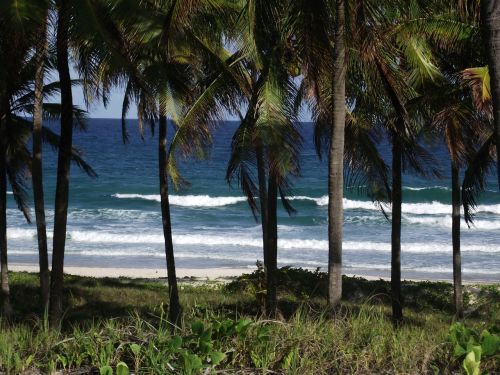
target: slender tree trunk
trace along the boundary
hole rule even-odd
[[[263,242],[263,254],[265,271],[267,276],[268,256],[268,236],[267,232],[268,228],[268,200],[266,182],[266,173],[264,155],[263,147],[259,144],[256,148],[257,169],[259,186],[259,196],[261,211],[261,219]]]
[[[333,91],[333,118],[329,156],[329,165],[328,188],[329,192],[328,217],[329,256],[328,265],[329,282],[328,287],[328,303],[331,308],[339,304],[342,294],[342,252],[343,230],[343,172],[344,150],[344,136],[346,115],[345,110],[345,77],[346,73],[345,54],[345,21],[344,0],[336,0],[336,9],[337,19],[335,27],[334,66],[332,87]]]
[[[180,321],[181,310],[179,298],[176,274],[175,260],[173,246],[168,187],[167,162],[167,120],[164,109],[160,108],[159,131],[159,176],[163,232],[164,234],[167,270],[169,293],[169,320],[177,326]]]
[[[266,181],[266,171],[264,153],[262,145],[258,145],[256,148],[257,170],[259,186],[259,198],[261,210],[261,221],[263,245],[264,273],[266,284],[266,289],[268,288],[269,272],[269,262],[268,229],[268,195]],[[270,315],[273,313],[269,310],[270,306],[267,298],[268,294],[266,290],[266,297],[265,301],[259,300],[264,306],[264,311],[266,315]]]
[[[500,190],[500,1],[496,0],[481,0],[481,19],[485,46],[485,50],[488,56],[488,63],[491,80],[491,89],[493,106],[494,124],[498,162],[498,184]]]
[[[50,323],[52,327],[59,327],[61,322],[63,306],[64,257],[67,226],[67,217],[69,194],[69,185],[73,127],[72,110],[72,98],[71,81],[69,67],[68,44],[68,25],[69,19],[68,15],[69,7],[68,0],[57,0],[56,4],[58,13],[57,36],[56,44],[57,54],[57,66],[61,87],[61,129],[58,159],[57,181],[56,188],[54,222],[52,269],[50,300]]]
[[[276,315],[277,307],[277,242],[278,238],[277,221],[277,186],[275,178],[270,174],[268,192],[268,227],[267,231],[268,237],[268,255],[267,278],[267,312],[268,316],[273,317]]]
[[[461,201],[460,194],[461,190],[459,174],[459,168],[452,161],[452,233],[453,255],[453,269],[454,291],[454,299],[457,318],[462,319],[463,317],[463,302],[462,281],[461,260],[460,237],[460,226],[461,216],[460,211]]]
[[[392,303],[392,314],[393,320],[396,324],[401,321],[403,317],[402,307],[401,286],[401,229],[402,207],[402,152],[400,140],[395,131],[392,135],[392,221],[391,244],[391,281]]]
[[[4,317],[8,320],[10,320],[12,313],[12,307],[10,301],[10,292],[8,272],[7,241],[7,173],[6,136],[8,115],[6,111],[5,118],[2,122],[0,118],[0,261],[1,289],[0,294],[2,305],[2,312]]]
[[[47,17],[46,14],[40,32],[40,41],[36,49],[36,54],[35,58],[36,62],[35,85],[34,92],[35,97],[33,115],[33,145],[32,168],[32,179],[37,230],[38,248],[39,252],[40,282],[40,288],[42,308],[42,312],[48,312],[49,297],[50,289],[50,280],[46,226],[43,180],[42,155],[42,141],[43,107],[44,67],[44,62],[48,44],[47,36]]]

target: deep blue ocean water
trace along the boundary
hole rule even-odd
[[[66,265],[80,266],[160,268],[165,266],[158,187],[157,156],[157,140],[147,132],[144,141],[140,139],[135,121],[129,121],[130,144],[122,144],[119,120],[91,119],[87,133],[76,132],[74,144],[85,152],[85,157],[99,175],[97,179],[88,178],[76,166],[72,167],[71,192],[66,259]],[[211,157],[202,162],[187,160],[181,163],[181,170],[192,186],[179,192],[171,191],[172,217],[177,267],[195,268],[228,267],[254,267],[257,260],[262,259],[260,226],[254,219],[238,187],[229,187],[224,180],[230,144],[237,123],[225,122],[216,129]],[[440,161],[444,179],[429,180],[405,175],[403,197],[402,262],[403,278],[450,278],[452,270],[450,185],[448,156],[444,148],[436,147],[433,156]],[[301,125],[304,140],[302,159],[302,177],[295,180],[292,200],[297,213],[289,217],[280,207],[279,216],[279,264],[324,269],[327,262],[327,207],[326,162],[318,160],[312,143],[312,125],[305,123]],[[390,275],[390,223],[370,200],[354,191],[347,191],[345,197],[344,272],[348,274],[386,276]],[[481,197],[475,227],[469,229],[463,223],[462,242],[464,279],[500,281],[500,197],[491,178],[490,190]],[[25,223],[9,196],[8,231],[10,262],[14,264],[37,264],[36,226]],[[47,147],[44,153],[46,198],[49,229],[49,248],[51,243],[56,162],[56,155]]]

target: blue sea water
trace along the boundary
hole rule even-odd
[[[85,152],[85,157],[99,175],[97,179],[90,179],[73,165],[72,172],[66,260],[67,265],[79,266],[161,268],[165,266],[158,187],[157,156],[157,139],[146,132],[145,140],[140,140],[135,121],[129,121],[130,144],[122,144],[120,120],[92,119],[87,132],[76,132],[74,144]],[[226,122],[220,124],[214,135],[214,143],[210,157],[203,162],[188,160],[181,162],[181,170],[192,186],[179,192],[171,191],[173,232],[177,266],[186,268],[251,267],[262,258],[260,225],[254,219],[238,187],[229,187],[224,180],[231,139],[237,124]],[[405,278],[452,278],[451,220],[449,164],[445,148],[434,148],[434,157],[440,162],[444,178],[431,180],[405,175],[403,196],[402,273]],[[327,263],[327,205],[326,162],[317,159],[312,140],[312,124],[302,123],[301,130],[305,140],[302,155],[302,177],[295,180],[292,202],[298,213],[290,217],[280,207],[279,216],[279,264],[324,269]],[[348,274],[386,276],[390,275],[390,224],[376,205],[355,190],[345,192],[344,272]],[[463,270],[465,280],[500,280],[500,197],[491,178],[490,190],[481,197],[475,227],[468,229],[464,222],[462,234]],[[11,264],[37,264],[36,226],[25,223],[10,195],[8,214],[9,255]],[[53,214],[53,203],[57,155],[47,147],[45,153],[45,182],[50,248]],[[389,160],[389,150],[383,150]]]

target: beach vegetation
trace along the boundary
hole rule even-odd
[[[376,0],[114,0],[19,0],[0,3],[0,323],[0,371],[8,373],[79,371],[106,374],[152,373],[372,373],[449,373],[457,370],[474,375],[499,369],[499,285],[463,286],[460,240],[462,219],[470,226],[488,178],[496,167],[500,188],[500,1]],[[72,162],[93,177],[98,176],[73,144],[74,129],[85,129],[86,112],[73,104],[73,86],[82,87],[87,107],[97,102],[107,105],[112,89],[124,92],[121,117],[123,143],[129,142],[126,119],[132,104],[137,107],[139,135],[144,138],[144,125],[158,131],[157,166],[167,283],[162,280],[98,279],[69,276],[64,273]],[[263,260],[255,272],[232,279],[228,284],[177,279],[169,191],[188,186],[179,168],[178,157],[206,158],[210,151],[212,132],[228,113],[240,119],[231,141],[224,182],[242,189],[255,220],[261,223]],[[444,172],[433,156],[436,142],[446,145],[451,175],[451,230],[453,283],[402,281],[401,273],[403,174],[408,172],[439,179]],[[328,271],[278,267],[278,201],[290,216],[296,212],[291,200],[294,182],[301,177],[302,138],[300,113],[306,108],[311,112],[317,155],[327,157],[328,225]],[[344,194],[350,187],[369,197],[391,223],[391,282],[343,276]],[[9,272],[7,226],[8,185],[18,208],[30,222],[28,180],[32,182],[40,270],[37,275]],[[50,272],[41,143],[47,142],[57,153],[52,246],[52,266]],[[43,124],[49,119],[60,124],[59,134]],[[382,158],[380,148],[390,149],[390,161]]]
[[[278,269],[279,309],[284,314],[274,319],[266,318],[264,305],[255,306],[253,290],[248,282],[263,278],[263,270],[239,278],[228,284],[207,284],[186,280],[179,284],[184,315],[173,334],[168,316],[166,282],[128,279],[100,279],[69,276],[65,285],[67,297],[65,316],[60,330],[51,330],[42,315],[34,315],[31,309],[37,306],[37,274],[11,273],[13,306],[21,306],[18,299],[28,299],[31,305],[15,311],[16,322],[12,326],[3,321],[0,339],[0,371],[16,374],[36,370],[43,372],[62,370],[76,372],[127,373],[160,373],[200,374],[220,371],[245,374],[268,372],[313,374],[327,372],[361,374],[372,372],[401,373],[450,373],[463,370],[464,362],[472,369],[479,346],[481,350],[480,367],[482,373],[498,369],[498,299],[498,286],[465,286],[465,292],[476,287],[484,293],[482,302],[470,299],[465,305],[464,321],[458,324],[453,317],[452,285],[440,282],[402,282],[404,294],[410,301],[403,323],[399,328],[392,325],[391,312],[390,282],[344,277],[344,293],[340,307],[334,312],[327,309],[328,277],[326,273],[290,268]]]

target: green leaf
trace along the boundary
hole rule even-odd
[[[199,321],[197,321],[192,324],[192,330],[195,334],[200,335],[203,333],[204,329],[204,327],[203,322]]]
[[[130,344],[130,349],[136,357],[137,356],[139,355],[141,350],[141,346],[137,344],[133,343],[134,344]]]
[[[226,355],[222,352],[213,352],[211,353],[210,354],[210,358],[211,362],[214,366],[219,364],[225,359]]]
[[[237,324],[235,328],[236,332],[241,335],[242,334],[244,334],[251,323],[251,320],[247,319],[240,319]]]
[[[286,370],[290,370],[292,367],[292,365],[298,356],[298,349],[299,348],[295,347],[283,358],[282,364],[282,368]]]
[[[454,347],[453,356],[456,357],[460,357],[466,354],[467,353],[466,349],[464,349],[461,345],[457,343]]]
[[[500,349],[500,338],[498,335],[494,334],[490,334],[489,332],[485,331],[482,336],[481,343],[482,354],[488,356],[495,355]]]
[[[100,371],[100,375],[113,375],[113,369],[108,365],[101,367],[99,371]]]
[[[212,350],[213,346],[212,342],[208,341],[200,341],[199,346],[201,352],[204,353],[208,353]]]
[[[208,329],[203,331],[203,332],[200,336],[200,340],[206,342],[207,342],[211,341],[212,337],[212,328],[208,328]]]
[[[66,368],[68,362],[66,356],[62,355],[59,355],[58,353],[57,358],[58,360],[61,364],[63,368]]]
[[[476,352],[472,351],[468,353],[463,362],[463,366],[465,370],[467,375],[478,375],[480,374],[480,370],[479,366],[480,364],[479,360],[476,359],[475,353]]]
[[[122,362],[120,362],[117,364],[116,371],[116,375],[129,375],[129,369],[126,363]]]
[[[475,354],[475,357],[478,362],[481,360],[482,350],[481,346],[474,346],[472,349],[472,350]]]
[[[170,345],[170,350],[174,351],[178,351],[181,347],[183,342],[182,337],[178,336],[173,336],[170,341],[169,347]]]
[[[184,363],[184,373],[187,374],[191,374],[202,368],[203,366],[201,359],[195,354],[185,354],[183,355]]]

